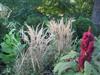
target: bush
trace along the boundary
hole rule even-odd
[[[17,50],[16,52],[17,48],[17,47],[20,43],[18,36],[16,35],[18,37],[15,37],[14,31],[16,30],[13,30],[11,31],[7,34],[4,36],[3,41],[0,45],[1,45],[1,50],[0,57],[5,64],[6,62],[6,64],[11,62],[15,59],[16,55]]]
[[[9,75],[7,74],[14,75],[12,74],[13,72],[12,73],[13,68],[12,67],[16,59],[16,57],[18,54],[18,52],[22,50],[22,49],[26,46],[21,44],[18,32],[16,34],[16,30],[14,29],[12,29],[9,33],[4,36],[3,41],[0,45],[1,45],[0,56],[0,60],[1,58],[0,63],[3,63],[1,64],[0,65],[1,66],[5,67],[5,70],[1,73],[4,75]],[[0,71],[2,69],[1,67]],[[1,65],[4,64],[6,65]]]
[[[83,33],[87,31],[89,26],[91,26],[93,29],[93,33],[96,33],[96,28],[93,24],[91,20],[88,18],[80,17],[76,19],[73,23],[73,27],[76,33],[75,35],[76,35],[80,38],[81,38]]]

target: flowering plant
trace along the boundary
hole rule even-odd
[[[81,42],[80,48],[81,50],[80,55],[78,59],[78,67],[79,71],[82,71],[84,67],[84,62],[86,61],[90,62],[91,61],[91,57],[94,49],[94,43],[95,39],[94,41],[94,35],[92,34],[92,30],[90,26],[87,32],[84,32]]]

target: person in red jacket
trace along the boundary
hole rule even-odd
[[[94,35],[92,33],[92,29],[93,28],[89,27],[87,32],[84,32],[84,33],[82,37],[80,48],[81,50],[80,55],[78,59],[78,67],[79,71],[83,71],[84,67],[84,62],[87,61],[90,63],[92,55],[94,48]]]

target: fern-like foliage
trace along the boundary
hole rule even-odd
[[[85,63],[84,74],[85,75],[99,75],[97,71],[93,66],[94,65],[92,65],[86,61]]]
[[[71,75],[72,74],[73,75],[74,71],[75,73],[77,69],[75,68],[77,68],[77,64],[75,60],[74,60],[78,55],[78,53],[74,51],[69,52],[67,55],[66,55],[60,58],[60,59],[59,63],[55,65],[54,70],[53,70],[55,74],[60,75],[64,75],[62,74],[67,75]],[[66,72],[67,72],[67,73],[66,74]]]
[[[0,56],[1,60],[5,63],[9,63],[15,60],[17,52],[19,48],[18,46],[22,46],[21,45],[19,38],[17,34],[15,34],[15,29],[12,30],[7,34],[5,36],[2,43],[1,44],[1,51]]]
[[[70,52],[66,55],[60,58],[61,62],[63,60],[74,59],[80,54],[76,53],[78,52],[72,51]]]

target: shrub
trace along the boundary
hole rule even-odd
[[[93,29],[93,33],[96,33],[96,27],[95,27],[90,19],[82,17],[80,17],[76,19],[73,23],[73,27],[75,31],[77,36],[80,38],[81,38],[83,33],[87,31],[89,26],[91,26]]]
[[[8,63],[9,63],[15,59],[16,55],[16,51],[17,47],[20,43],[18,36],[15,36],[14,30],[15,31],[14,29],[12,30],[7,34],[5,36],[2,43],[1,42],[1,47],[2,51],[1,49],[0,59],[1,58],[3,62]],[[5,54],[3,54],[4,52]],[[3,52],[3,53],[2,54],[2,52]],[[8,54],[6,54],[6,53],[7,53]]]
[[[18,33],[17,34],[15,29],[12,29],[9,33],[4,36],[3,41],[0,45],[1,45],[0,56],[0,60],[1,58],[0,63],[6,64],[3,66],[4,65],[0,65],[1,66],[5,67],[5,70],[0,74],[6,75],[11,74],[9,75],[13,75],[12,72],[13,72],[13,68],[12,67],[16,59],[16,57],[19,51],[23,49],[25,46],[26,45],[21,45],[21,44]]]

